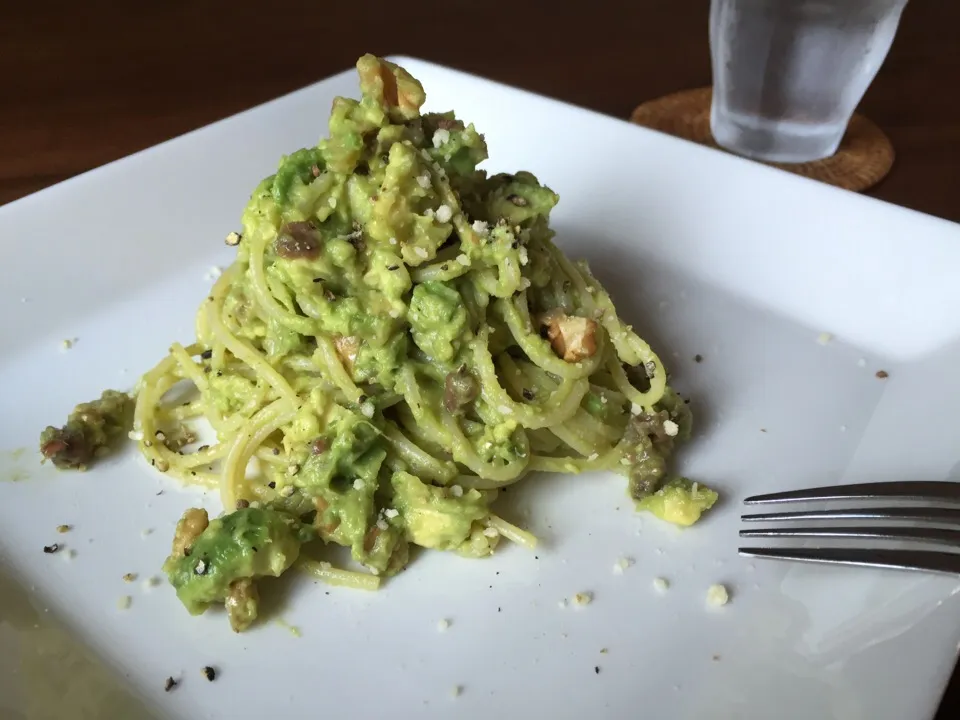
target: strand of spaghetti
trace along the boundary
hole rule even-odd
[[[296,561],[295,566],[321,581],[329,585],[372,591],[378,590],[381,582],[380,577],[371,574],[352,571],[336,568],[327,562],[311,560],[301,557]]]
[[[471,343],[475,365],[481,381],[481,394],[485,401],[527,428],[542,428],[563,422],[574,414],[588,389],[588,381],[584,379],[565,379],[551,396],[536,405],[516,402],[499,383],[493,359],[487,346],[487,333],[485,329]],[[522,388],[514,387],[515,392],[522,393]]]
[[[639,406],[648,411],[652,409],[654,404],[661,399],[666,386],[663,374],[659,373],[650,381],[650,389],[645,392],[639,391],[631,384],[617,358],[611,354],[607,362],[607,367],[618,389],[631,403]]]
[[[601,334],[597,335],[597,352],[591,357],[576,363],[569,363],[556,356],[548,342],[532,331],[532,324],[525,308],[526,319],[517,306],[517,302],[526,307],[525,290],[514,303],[506,299],[497,299],[496,306],[503,317],[514,339],[527,356],[536,364],[545,370],[563,378],[575,379],[588,377],[595,371],[602,357],[602,343]]]
[[[175,342],[170,347],[170,354],[175,358],[182,373],[185,378],[193,382],[197,389],[202,393],[209,389],[209,384],[203,373],[180,343]]]
[[[428,265],[422,265],[413,269],[410,274],[414,283],[419,284],[433,281],[446,282],[462,276],[470,270],[470,264],[465,265],[457,260],[455,254],[442,252]]]
[[[515,432],[519,439],[515,459],[502,465],[486,462],[478,456],[458,425],[456,418],[449,413],[442,411],[442,421],[452,439],[452,451],[455,460],[470,469],[478,476],[487,480],[497,481],[503,484],[508,484],[522,474],[529,460],[529,444],[522,429],[518,427]]]
[[[551,431],[567,445],[572,449],[585,456],[592,454],[596,445],[571,428],[566,424],[551,427]]]
[[[624,467],[619,464],[624,455],[625,443],[621,443],[602,453],[594,452],[585,458],[561,457],[534,455],[531,459],[529,468],[532,471],[567,473],[578,473],[588,471],[610,470],[621,471]]]
[[[576,292],[576,298],[583,309],[589,317],[597,307],[591,292],[579,271],[551,240],[544,240],[542,244],[554,261],[572,284]]]
[[[251,240],[250,247],[249,274],[255,298],[259,306],[268,316],[273,318],[285,326],[303,335],[313,335],[316,331],[315,323],[311,319],[297,315],[287,310],[276,300],[271,292],[265,275],[264,258],[264,253],[267,237],[261,232],[256,232]]]
[[[224,463],[219,485],[221,501],[224,508],[233,508],[236,504],[238,488],[243,484],[247,464],[255,449],[271,434],[284,425],[295,419],[298,407],[281,397],[258,411],[242,430],[237,434]]]
[[[225,443],[219,443],[188,454],[179,455],[179,464],[186,468],[195,468],[204,465],[208,465],[225,457],[228,453],[229,449],[229,445]]]
[[[457,441],[441,423],[433,413],[429,412],[424,401],[411,363],[405,363],[398,374],[398,388],[404,396],[408,409],[414,414],[420,433],[431,439],[431,441],[443,447],[447,447],[454,451],[454,446]],[[469,448],[469,445],[464,438],[461,442]],[[453,451],[453,456],[457,459],[457,453]]]
[[[247,364],[281,396],[295,405],[299,402],[297,396],[287,382],[271,364],[266,360],[264,356],[252,347],[248,343],[229,332],[222,322],[219,316],[219,307],[213,302],[208,302],[211,329],[218,341],[237,358]],[[225,272],[221,279],[228,275]]]
[[[576,380],[564,379],[558,384],[549,377],[546,372],[536,368],[540,376],[536,378],[536,386],[551,395],[541,403],[540,407],[553,407],[553,411],[543,410],[547,421],[539,427],[548,427],[565,422],[576,414],[581,403],[589,388],[589,383],[585,377]],[[504,353],[498,360],[503,370],[504,379],[515,393],[522,396],[526,387],[523,378],[523,373],[511,357]],[[537,426],[523,423],[529,429],[538,429]]]
[[[585,434],[595,438],[609,441],[615,443],[620,440],[623,434],[623,425],[619,428],[609,424],[605,423],[592,415],[582,408],[578,408],[576,413],[565,422],[573,429],[580,429]]]
[[[547,240],[544,244],[554,260],[572,282],[585,309],[591,314],[596,314],[610,338],[620,360],[634,366],[641,364],[653,363],[654,375],[651,379],[651,388],[642,396],[643,400],[637,403],[649,409],[661,398],[666,384],[666,372],[662,363],[646,342],[620,320],[610,297],[590,271],[586,263],[581,263],[579,268],[571,262],[551,241]],[[585,280],[582,273],[586,274],[590,281],[589,286]]]
[[[155,412],[161,397],[180,379],[170,373],[177,362],[172,355],[168,356],[144,376],[140,383],[134,410],[134,426],[139,434],[138,444],[142,454],[156,469],[186,483],[216,487],[216,478],[210,473],[192,470],[183,465],[182,456],[172,451],[156,439],[158,430],[155,418]]]
[[[562,443],[549,429],[541,429],[537,430],[531,430],[527,432],[532,451],[536,454],[552,454],[559,448]]]
[[[493,480],[475,475],[458,475],[456,479],[456,483],[467,489],[475,489],[481,491],[496,491],[510,486],[524,479],[530,472],[529,463],[519,474],[514,477],[507,480]]]
[[[532,550],[536,548],[538,542],[536,536],[529,532],[518,527],[498,516],[491,513],[487,519],[487,526],[493,528],[501,535],[511,541],[528,549]]]
[[[396,454],[409,466],[411,474],[443,484],[447,484],[457,473],[456,467],[452,462],[442,461],[425,452],[406,437],[394,423],[388,421],[383,432],[384,437],[391,443]]]
[[[333,344],[326,336],[316,334],[317,355],[325,367],[327,379],[331,381],[343,393],[347,400],[354,403],[358,402],[363,393],[356,385],[347,373]]]

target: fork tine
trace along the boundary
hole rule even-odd
[[[960,524],[960,508],[930,507],[887,507],[883,508],[868,508],[825,510],[791,511],[742,515],[742,520],[749,522],[763,522],[809,520],[851,520],[874,519],[917,520],[946,524]]]
[[[815,501],[839,499],[851,499],[892,498],[918,500],[947,500],[960,502],[960,483],[952,482],[912,481],[900,481],[896,482],[879,482],[821,487],[751,496],[744,500],[745,504],[777,503],[803,501]]]
[[[960,574],[960,554],[944,552],[913,550],[873,550],[830,548],[740,548],[738,553],[748,557],[789,560],[795,561],[885,568],[903,570],[916,570],[954,574]]]
[[[880,526],[862,527],[851,527],[811,527],[789,528],[750,529],[740,531],[740,537],[799,538],[807,537],[818,538],[872,538],[892,540],[904,540],[939,543],[960,547],[960,532],[952,529],[921,527],[884,527]]]

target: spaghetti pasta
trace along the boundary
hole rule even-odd
[[[167,568],[178,593],[192,611],[216,600],[248,608],[251,579],[281,572],[297,558],[283,534],[348,546],[366,575],[301,558],[299,566],[324,581],[371,589],[406,564],[408,542],[479,558],[494,551],[499,536],[532,548],[537,539],[490,511],[499,491],[534,471],[572,473],[605,469],[626,475],[635,499],[653,493],[666,477],[665,459],[690,429],[688,408],[667,385],[665,368],[647,344],[619,319],[607,294],[585,266],[570,262],[553,242],[547,218],[558,197],[527,172],[489,176],[475,167],[487,156],[482,136],[450,114],[420,114],[424,91],[403,69],[367,55],[358,62],[363,98],[334,102],[329,139],[283,159],[277,172],[258,185],[244,214],[236,261],[221,276],[199,310],[194,346],[171,345],[170,354],[143,376],[134,415],[142,453],[157,467],[187,482],[217,486],[225,513],[192,541],[212,543],[229,528],[228,547],[269,536],[256,561],[235,561],[221,587],[188,572],[193,559],[181,532]],[[217,440],[197,449],[193,425],[200,415],[208,421]],[[263,561],[264,548],[282,547],[285,554]],[[236,629],[248,621],[236,611],[230,618]]]

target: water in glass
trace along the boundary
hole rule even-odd
[[[835,153],[853,112],[887,55],[907,0],[711,0],[710,39],[713,68],[713,98],[710,126],[719,145],[739,154],[763,160],[781,162],[804,162],[827,157]]]

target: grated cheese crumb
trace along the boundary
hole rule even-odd
[[[863,368],[865,368],[867,364],[867,360],[864,358],[860,358],[857,362],[858,367]]]
[[[830,343],[833,339],[833,335],[827,332],[823,332],[818,335],[817,339],[817,343],[824,346]]]
[[[428,174],[425,174],[418,176],[417,181],[421,188],[427,189],[431,186],[430,178]]]
[[[227,234],[225,239],[225,243],[229,246],[235,246],[240,243],[242,238],[240,234],[234,231]]]
[[[671,420],[665,420],[663,423],[663,427],[664,431],[668,436],[675,437],[679,431],[679,427],[677,423]]]
[[[463,493],[463,488],[459,485],[453,485],[450,489],[452,495],[457,498],[462,497]]]
[[[389,242],[390,245],[397,245],[397,241],[395,237],[391,237],[388,242]]]
[[[426,249],[422,247],[417,247],[413,250],[415,254],[422,259],[426,259],[429,255]]]
[[[436,130],[432,138],[433,147],[438,148],[449,141],[450,137],[449,131],[443,128],[441,128]]]
[[[633,559],[628,557],[622,557],[613,565],[613,570],[614,574],[621,574],[634,563]]]
[[[385,531],[389,528],[388,524],[385,519],[381,517],[377,520],[376,525],[379,530]]]
[[[519,258],[521,265],[527,265],[529,261],[528,251],[526,247],[521,247],[518,252]]]
[[[445,223],[450,221],[453,215],[452,209],[446,204],[442,204],[437,208],[435,216],[438,222]]]
[[[642,406],[636,403],[631,403],[631,414],[638,415],[642,414],[643,410]]]
[[[374,408],[373,404],[369,402],[364,402],[360,407],[360,411],[362,415],[369,419],[373,417],[374,413]]]
[[[574,595],[572,599],[573,604],[577,606],[583,607],[590,604],[593,600],[593,592],[579,592]]]
[[[337,204],[337,200],[336,198],[331,196],[328,201],[329,206],[332,208],[336,208]]]
[[[144,436],[142,431],[129,431],[128,434],[128,438],[138,442],[143,440]]]
[[[223,270],[218,266],[211,266],[208,270],[204,277],[204,279],[208,281],[212,281],[218,279],[222,274]]]
[[[67,548],[65,552],[61,553],[65,560],[71,561],[75,558],[77,554],[76,550],[71,548]]]
[[[462,692],[462,686],[458,685],[454,685],[451,690],[451,695],[455,698],[459,696]]]
[[[524,277],[525,278],[521,278],[519,285],[520,290],[525,290],[531,287],[531,282],[528,278]]]
[[[290,485],[286,485],[281,489],[280,494],[281,496],[286,498],[290,497],[294,494],[295,490],[294,486]]]
[[[132,603],[132,597],[128,595],[124,595],[118,599],[117,604],[118,609],[122,610],[126,610],[130,608]]]
[[[472,226],[473,231],[477,233],[482,235],[487,233],[489,227],[487,222],[479,220],[472,222]]]
[[[443,632],[447,630],[450,626],[450,621],[446,619],[442,619],[437,622],[437,629],[439,632]]]
[[[558,607],[562,608],[566,608],[568,604],[568,602],[566,599],[562,599],[558,601]]]
[[[456,257],[456,261],[460,264],[466,267],[470,265],[470,260],[466,254],[462,253]]]
[[[363,490],[364,486],[363,480],[359,478],[356,478],[353,483],[353,486],[355,490]]]
[[[714,584],[708,588],[706,599],[708,604],[715,607],[720,607],[726,605],[729,601],[729,593],[725,586],[721,584]]]
[[[74,343],[74,339],[65,339],[61,341],[60,350],[61,352],[65,352],[69,350],[73,347]]]
[[[125,573],[122,578],[124,582],[130,583],[134,582],[137,578],[137,573]]]
[[[598,459],[599,455],[596,451],[587,457],[588,462],[589,461],[594,461]]]
[[[502,405],[498,407],[499,412],[504,415],[509,415],[513,413],[513,409],[509,406],[505,405]]]
[[[497,529],[492,527],[486,527],[483,532],[484,536],[491,538],[498,537],[499,533]]]
[[[384,516],[389,519],[395,518],[399,515],[399,511],[393,508],[389,508],[384,510]]]
[[[666,592],[669,588],[669,581],[662,577],[658,577],[653,579],[653,585],[654,589],[661,593]]]

